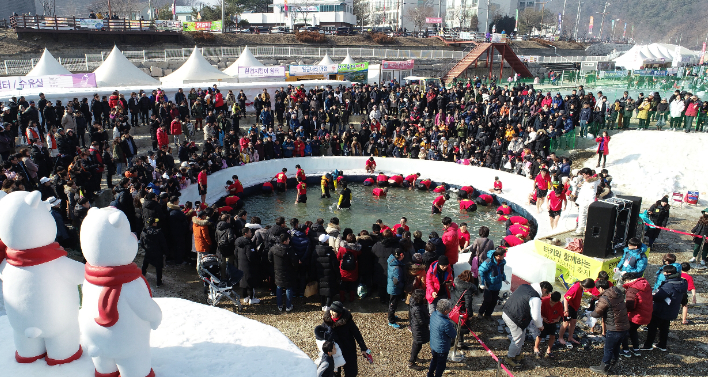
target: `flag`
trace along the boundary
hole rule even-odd
[[[623,37],[625,40],[626,36],[626,33],[627,23],[624,23],[623,33]]]
[[[561,35],[562,27],[562,17],[561,13],[558,13],[558,26],[557,28]]]
[[[172,14],[175,15],[176,13],[176,0],[173,0],[172,7]]]
[[[593,26],[593,16],[590,16],[589,29],[589,34],[592,34]]]
[[[518,30],[518,22],[519,12],[517,8],[516,11],[515,20],[515,24],[514,31],[517,32]]]
[[[288,1],[286,0],[284,0],[284,13],[287,14],[288,14],[289,9],[288,6]]]
[[[703,42],[701,53],[701,57],[699,63],[701,65],[703,65],[705,61],[706,46],[706,42]]]

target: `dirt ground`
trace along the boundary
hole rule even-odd
[[[646,375],[661,376],[708,376],[708,305],[707,270],[692,269],[690,274],[694,277],[698,294],[697,304],[689,307],[689,325],[682,325],[679,318],[672,322],[668,352],[654,351],[644,352],[641,357],[621,358],[616,374],[634,376]],[[411,345],[411,334],[407,329],[408,308],[404,303],[400,303],[397,314],[402,320],[403,329],[395,330],[387,325],[387,307],[376,298],[369,297],[344,304],[352,312],[368,346],[373,352],[375,362],[371,365],[360,359],[360,376],[424,376],[425,372],[406,369]],[[321,323],[323,314],[318,297],[294,299],[295,311],[289,314],[277,312],[274,297],[261,289],[258,293],[262,303],[255,305],[246,305],[240,314],[277,328],[313,359],[317,356],[313,332],[314,327]],[[536,360],[532,355],[532,342],[526,341],[523,352],[525,357],[522,369],[512,371],[517,376],[595,376],[587,367],[599,364],[603,354],[603,344],[595,344],[588,353],[579,347],[572,350],[556,349],[556,360]],[[194,265],[165,267],[162,287],[155,287],[155,270],[150,266],[147,278],[156,297],[178,297],[206,304],[202,282],[198,280]],[[495,362],[470,335],[466,335],[465,344],[470,348],[463,352],[466,356],[464,363],[448,363],[446,376],[471,376],[472,371],[483,376],[498,376]],[[688,261],[692,255],[692,243],[690,237],[664,231],[656,242],[650,256],[646,275],[652,284],[655,280],[655,271],[659,268],[663,255],[669,252],[676,254],[679,261]],[[491,322],[475,318],[471,322],[471,328],[498,357],[504,358],[509,344],[506,334],[498,334],[497,321],[502,314],[501,306],[497,306]],[[697,222],[701,207],[672,208],[668,228],[689,231]],[[145,153],[151,144],[145,128],[138,128],[135,133],[140,152]],[[429,346],[424,346],[419,357],[423,362],[419,365],[428,365],[431,356]],[[573,155],[577,161],[592,157],[580,151]],[[482,299],[480,295],[474,298],[474,311],[478,308]],[[234,305],[222,303],[224,310],[236,311]],[[137,256],[136,263],[142,265],[142,256]],[[251,125],[249,117],[242,125]],[[641,340],[645,339],[645,333],[641,333]],[[644,203],[645,208],[652,203]]]

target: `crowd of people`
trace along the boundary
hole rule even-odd
[[[274,224],[261,224],[259,217],[248,217],[237,196],[243,189],[236,176],[228,184],[227,197],[211,205],[206,202],[208,176],[217,170],[264,160],[305,156],[367,156],[438,160],[502,170],[529,177],[534,183],[530,199],[540,212],[546,199],[553,229],[569,197],[579,206],[580,218],[577,234],[583,234],[589,203],[611,194],[611,178],[606,170],[583,169],[572,173],[570,160],[550,152],[550,141],[569,133],[596,134],[602,129],[628,128],[636,111],[640,129],[646,129],[653,119],[661,129],[670,115],[670,128],[703,131],[707,121],[707,104],[690,93],[677,92],[668,99],[640,94],[637,102],[626,95],[612,103],[600,92],[595,96],[580,87],[564,97],[534,90],[531,86],[486,86],[478,78],[449,89],[396,84],[312,89],[289,85],[269,94],[266,89],[253,99],[228,91],[225,97],[217,87],[177,92],[172,100],[162,90],[105,96],[54,104],[41,93],[36,102],[22,97],[3,103],[0,154],[3,160],[2,191],[39,190],[50,203],[58,226],[57,241],[64,246],[78,247],[77,236],[89,208],[95,203],[103,181],[113,191],[112,205],[125,213],[140,240],[145,257],[143,272],[151,265],[157,269],[157,285],[161,285],[164,264],[193,264],[193,242],[199,270],[201,254],[218,253],[224,265],[233,264],[245,273],[239,284],[245,304],[259,304],[257,287],[275,293],[279,311],[292,312],[294,295],[303,295],[311,279],[317,280],[324,316],[322,336],[325,363],[340,349],[346,362],[342,369],[345,376],[357,376],[357,344],[366,358],[369,351],[344,303],[374,293],[387,308],[390,327],[402,328],[395,314],[402,297],[407,297],[413,339],[410,367],[417,368],[417,356],[424,343],[430,342],[433,354],[428,375],[442,375],[452,338],[462,339],[465,331],[456,334],[448,315],[452,308],[473,318],[472,295],[484,293],[478,316],[490,319],[506,276],[504,271],[506,247],[522,243],[531,234],[527,223],[513,221],[505,205],[497,209],[509,232],[497,248],[485,226],[478,230],[479,238],[472,241],[464,224],[457,225],[447,216],[442,217],[443,236],[432,230],[424,241],[422,231],[410,232],[405,220],[390,228],[378,221],[370,230],[355,231],[340,225],[339,219],[304,221],[279,217]],[[506,364],[519,366],[524,330],[530,321],[549,336],[550,326],[564,315],[565,329],[574,329],[576,293],[567,292],[562,299],[543,283],[514,292],[503,309],[505,322],[514,333]],[[606,319],[608,344],[602,368],[612,368],[619,355],[617,347],[629,329],[627,314],[618,303],[624,292],[601,277],[592,286],[584,282],[584,289],[597,289],[600,303],[594,312]],[[665,349],[669,321],[675,318],[680,266],[666,266],[658,276],[667,280],[661,301],[672,300],[671,309],[659,305],[658,320],[648,325],[661,333],[658,348]],[[141,154],[132,134],[137,127],[148,127],[153,149]],[[459,208],[465,211],[491,202],[472,194],[462,188]],[[462,251],[471,251],[471,270],[454,276],[452,268]],[[599,162],[605,168],[610,139],[606,131],[597,137]],[[181,201],[181,190],[196,183],[202,200],[193,203]],[[338,205],[346,209],[351,196],[343,180]],[[432,212],[440,213],[449,195],[442,192],[432,205]],[[249,106],[254,106],[255,125],[240,127]],[[297,203],[305,202],[305,184],[299,175]],[[692,232],[707,235],[707,216]],[[702,243],[697,249],[698,258],[707,259],[707,243]],[[350,120],[351,116],[363,116],[359,129]],[[625,274],[625,285],[643,277]],[[492,190],[500,193],[503,184],[497,179]],[[550,310],[561,300],[565,310]],[[428,180],[414,178],[420,185]]]

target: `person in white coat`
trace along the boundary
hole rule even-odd
[[[673,132],[678,128],[682,128],[682,118],[683,112],[685,108],[685,104],[680,95],[677,95],[674,100],[670,103],[669,110],[671,119],[670,122],[670,127]]]
[[[586,227],[589,207],[596,199],[597,188],[600,182],[599,177],[595,175],[593,171],[589,168],[584,168],[579,171],[583,179],[575,203],[579,206],[578,225],[574,235],[580,236],[584,234]]]

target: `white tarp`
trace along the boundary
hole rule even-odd
[[[616,66],[631,70],[641,69],[645,64],[662,64],[671,63],[672,67],[693,63],[698,61],[698,55],[692,51],[681,46],[659,43],[654,43],[649,45],[636,45],[622,55],[615,59]]]
[[[225,73],[230,76],[237,77],[239,74],[239,68],[250,67],[266,67],[261,62],[257,60],[248,47],[247,45],[240,55],[238,59],[223,71]]]
[[[38,62],[34,67],[26,76],[40,76],[55,75],[70,74],[72,73],[68,70],[57,61],[49,51],[45,48],[40,60]]]
[[[332,65],[337,63],[334,63],[327,53],[326,54],[323,58],[317,65]]]
[[[178,69],[172,73],[160,79],[163,85],[170,84],[181,84],[193,82],[218,81],[229,81],[234,78],[228,74],[221,71],[209,63],[204,57],[199,49],[195,47],[192,53],[186,62]]]
[[[142,85],[152,85],[157,86],[159,82],[138,68],[126,58],[118,48],[114,46],[113,50],[101,65],[94,71],[96,78],[96,83],[97,87],[112,87]]]

